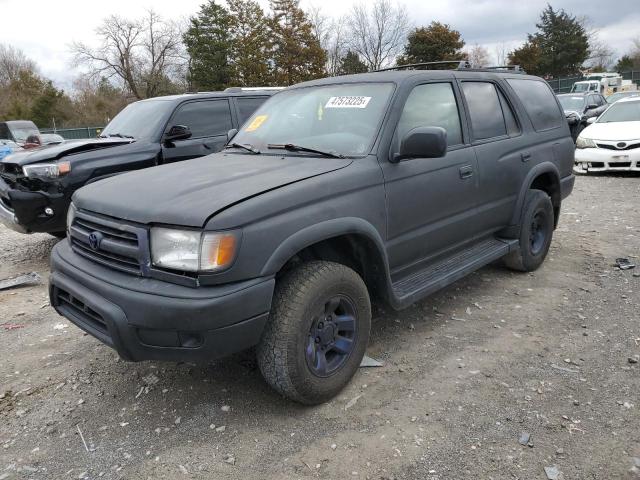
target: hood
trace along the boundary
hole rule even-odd
[[[46,161],[58,160],[63,157],[75,154],[103,149],[133,143],[133,139],[111,138],[97,138],[93,139],[87,139],[66,141],[60,144],[47,145],[32,149],[18,151],[6,157],[2,162],[16,164],[20,166],[35,163]]]
[[[73,198],[76,207],[102,214],[139,223],[149,224],[154,223],[193,227],[203,227],[209,217],[238,202],[289,184],[346,167],[351,163],[351,159],[340,159],[297,156],[283,156],[219,153],[196,159],[137,171],[106,179],[89,185],[77,191]]]
[[[583,130],[580,136],[586,138],[594,140],[611,141],[624,141],[640,139],[640,121],[635,121],[631,122],[625,122],[597,123],[592,124]]]

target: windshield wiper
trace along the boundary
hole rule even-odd
[[[245,150],[250,152],[254,154],[260,154],[261,152],[250,144],[245,144],[235,143],[235,142],[225,146],[224,149],[235,148],[237,148]]]
[[[333,158],[345,158],[345,156],[341,154],[331,151],[325,151],[302,146],[289,143],[284,144],[268,144],[267,147],[269,149],[283,149],[288,151],[299,152],[304,152],[313,153]]]

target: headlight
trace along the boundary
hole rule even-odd
[[[587,148],[597,148],[596,144],[595,144],[594,140],[585,138],[579,136],[576,142],[576,148],[582,149]]]
[[[45,163],[28,165],[22,166],[23,174],[29,178],[41,178],[46,179],[57,178],[65,175],[71,171],[71,167],[69,162],[60,162],[56,163]]]
[[[68,209],[67,215],[66,219],[67,233],[70,233],[70,229],[73,223],[76,213],[76,208],[73,203],[71,203]]]
[[[223,269],[231,265],[235,258],[237,250],[238,239],[236,233],[215,233],[165,228],[151,228],[151,253],[153,265],[158,267],[191,272],[204,271],[214,271]]]

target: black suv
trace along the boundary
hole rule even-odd
[[[579,135],[588,125],[589,118],[596,118],[600,115],[607,109],[609,105],[606,100],[600,93],[592,92],[587,93],[579,93],[561,94],[557,95],[564,112],[571,131],[572,138],[576,141]]]
[[[49,295],[55,310],[130,360],[208,360],[257,345],[258,364],[268,384],[289,398],[309,404],[325,401],[341,390],[357,369],[367,346],[371,319],[370,294],[383,299],[396,309],[403,308],[487,264],[503,257],[509,267],[525,272],[537,269],[546,257],[563,200],[573,189],[574,146],[561,108],[548,84],[539,78],[515,72],[464,69],[387,71],[318,80],[298,85],[273,96],[243,126],[226,151],[208,157],[126,174],[85,187],[75,194],[68,221],[69,238],[53,248]]]
[[[276,89],[251,89],[231,88],[224,92],[189,94],[153,98],[132,103],[120,112],[105,128],[99,138],[67,141],[61,144],[14,153],[0,161],[0,221],[10,228],[23,233],[45,232],[64,237],[67,211],[73,193],[82,186],[124,172],[203,156],[219,151],[226,143],[229,130],[237,129]]]

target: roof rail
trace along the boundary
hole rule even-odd
[[[465,60],[448,60],[446,61],[441,61],[425,62],[403,65],[399,65],[382,69],[376,70],[373,72],[380,72],[398,70],[413,69],[417,69],[420,67],[426,67],[438,65],[457,64],[457,69],[466,69],[470,68],[469,62]],[[423,68],[427,70],[429,68]]]
[[[518,65],[504,65],[500,66],[496,66],[484,67],[484,69],[491,70],[512,70],[516,72],[524,72],[524,70]]]
[[[255,91],[274,90],[282,90],[286,87],[278,87],[266,86],[264,87],[229,87],[224,90],[226,92],[232,93],[247,92]]]

